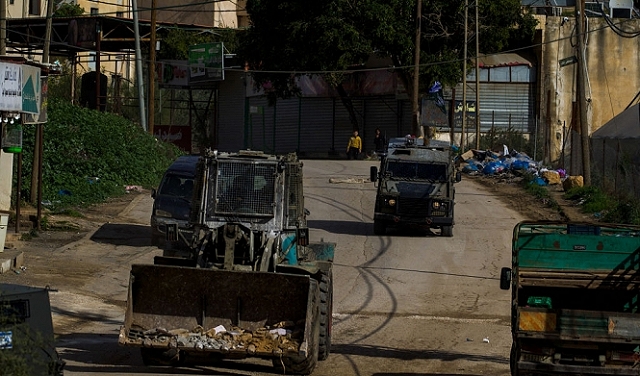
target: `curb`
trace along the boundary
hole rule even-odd
[[[6,250],[6,249],[2,252],[0,252],[0,274],[3,274],[13,269],[19,269],[23,266],[24,262],[24,252],[17,250]]]

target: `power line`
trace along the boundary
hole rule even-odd
[[[407,65],[403,66],[394,66],[375,68],[347,69],[333,70],[253,70],[235,69],[229,68],[228,71],[241,71],[249,73],[287,74],[308,75],[317,75],[341,73],[347,74],[352,73],[376,71],[390,71],[411,69],[415,68],[415,65]],[[486,54],[482,56],[493,56],[507,53],[511,53],[530,49],[553,43],[557,43],[574,37],[573,32],[572,35],[522,47],[507,50],[492,54]],[[463,61],[463,58],[420,64],[421,68],[458,63]],[[594,33],[611,27],[607,25],[592,29],[585,32],[587,34]],[[28,35],[24,33],[18,33],[19,35],[28,36],[35,42],[44,42],[44,38],[39,38],[32,35]],[[166,29],[174,29],[185,30],[185,28],[176,26],[162,26]],[[96,52],[88,48],[78,48],[83,52]],[[52,42],[51,45],[66,45],[66,43],[58,42],[56,43]],[[123,22],[127,22],[133,24],[132,20],[124,19]],[[224,30],[219,28],[211,28],[214,30]],[[18,50],[14,48],[17,53],[23,53]],[[195,30],[203,30],[201,29],[192,29]],[[628,22],[627,20],[622,22]]]

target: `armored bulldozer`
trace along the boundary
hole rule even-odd
[[[237,153],[218,153],[213,150],[200,158],[196,173],[190,220],[194,236],[182,240],[189,244],[188,256],[180,257],[156,256],[153,265],[132,265],[125,319],[118,338],[121,345],[140,347],[145,364],[176,364],[207,359],[256,357],[270,358],[277,370],[291,374],[310,374],[319,360],[326,359],[330,351],[331,339],[333,243],[310,243],[306,217],[309,213],[304,207],[302,164],[295,154],[277,156],[255,151],[241,151]],[[185,234],[176,227],[167,226],[166,234],[170,242]]]

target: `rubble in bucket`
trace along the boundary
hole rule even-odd
[[[234,327],[229,330],[220,325],[207,331],[199,325],[191,330],[181,328],[170,330],[163,328],[156,328],[144,331],[130,331],[130,341],[136,342],[143,347],[148,347],[194,349],[206,351],[233,352],[245,352],[250,355],[257,354],[270,354],[277,355],[285,353],[298,352],[303,335],[304,321],[298,324],[291,322],[284,321],[275,325],[258,329],[253,331],[249,331]]]

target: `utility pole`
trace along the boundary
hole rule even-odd
[[[154,134],[155,108],[155,97],[156,55],[156,0],[151,0],[151,20],[150,43],[149,81],[149,89],[148,122],[149,132],[152,136]]]
[[[416,29],[415,40],[414,63],[413,91],[412,98],[413,121],[412,124],[413,135],[424,136],[423,130],[420,124],[419,97],[419,84],[420,62],[421,46],[420,48],[421,40],[421,34],[422,0],[417,0],[416,11]]]
[[[52,19],[54,0],[47,0],[46,19],[45,36],[43,50],[42,63],[46,64],[49,63],[50,47],[52,28]]]
[[[6,0],[1,0],[0,3],[0,55],[6,55],[6,29],[7,5]]]
[[[584,27],[585,23],[585,17],[584,6],[585,0],[579,0],[576,2],[577,14],[577,42],[578,69],[577,92],[577,100],[579,108],[579,121],[581,133],[582,159],[582,173],[584,186],[591,186],[590,161],[589,125],[587,113],[587,102],[585,93],[586,89],[585,83],[587,68],[586,64],[584,39],[585,33]]]
[[[465,137],[466,119],[467,105],[466,101],[467,97],[467,53],[468,55],[467,46],[468,40],[467,36],[468,30],[468,0],[465,0],[464,11],[464,36],[463,61],[463,84],[462,107],[462,115],[461,138],[461,151],[464,152],[465,150]]]
[[[480,108],[479,104],[480,100],[479,91],[480,91],[479,78],[480,71],[479,66],[479,0],[475,0],[475,47],[476,51],[475,58],[475,84],[476,88],[475,97],[475,107],[476,129],[476,141],[475,145],[476,149],[480,149],[481,122],[480,121]]]
[[[140,41],[139,23],[138,16],[137,0],[132,0],[133,15],[134,23],[135,44],[136,66],[136,80],[138,88],[139,101],[139,105],[140,123],[144,131],[147,131],[147,127],[145,110],[144,101],[144,88],[143,84],[144,82],[142,68],[142,63]]]

